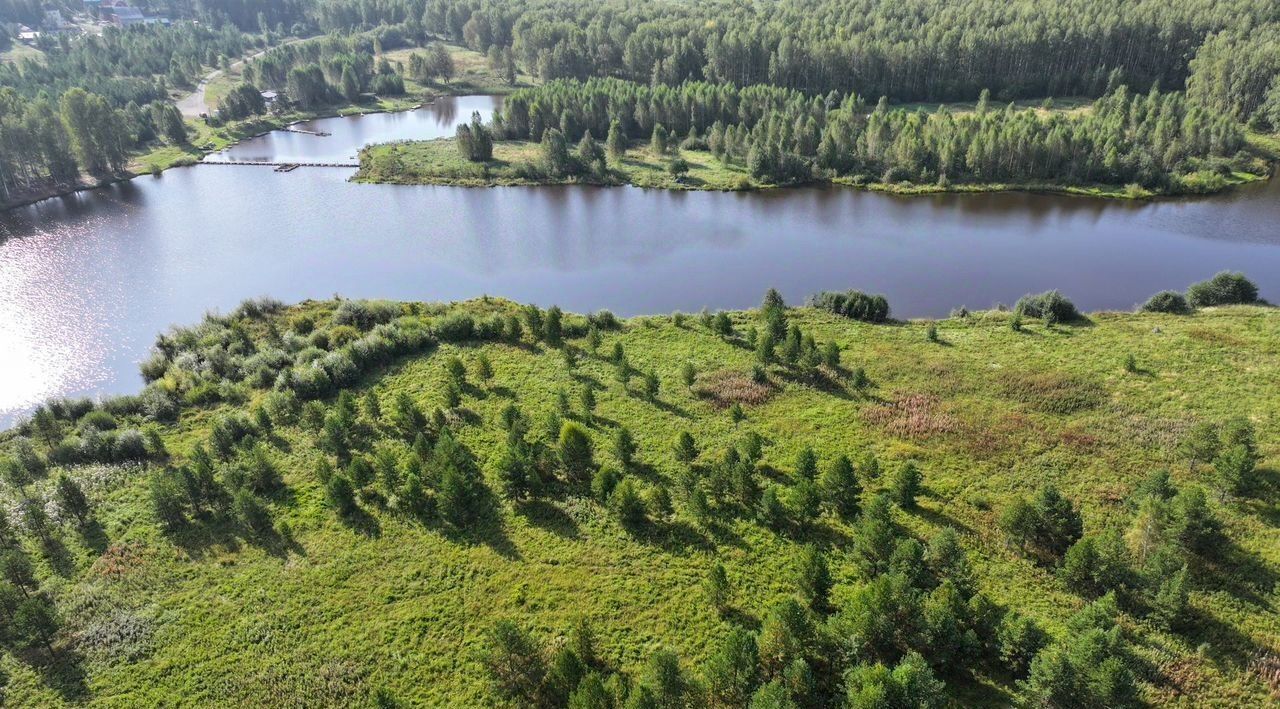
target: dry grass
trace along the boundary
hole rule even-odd
[[[1004,376],[1001,387],[1004,396],[1027,405],[1038,412],[1058,414],[1071,414],[1095,408],[1105,399],[1106,392],[1100,385],[1083,377],[1056,372],[1034,372],[1020,373],[1012,372]]]
[[[100,557],[94,563],[92,570],[96,575],[111,578],[122,577],[127,575],[143,563],[142,552],[142,545],[137,543],[116,543],[107,548]]]
[[[746,405],[760,405],[767,401],[775,389],[768,384],[755,382],[750,373],[732,370],[720,370],[698,375],[692,389],[697,396],[706,399],[719,408],[726,408],[735,403]]]
[[[1280,701],[1280,655],[1273,653],[1259,653],[1250,664],[1250,669],[1270,690],[1272,696]]]
[[[869,422],[879,425],[887,432],[898,437],[916,440],[929,438],[942,434],[951,433],[957,430],[957,424],[954,418],[939,409],[941,401],[937,396],[921,394],[910,394],[897,399],[890,403],[877,405],[865,409],[863,415]]]

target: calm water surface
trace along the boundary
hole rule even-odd
[[[247,297],[270,295],[286,301],[342,296],[446,301],[490,294],[578,311],[608,308],[625,315],[753,306],[770,285],[795,302],[816,290],[854,287],[887,294],[897,317],[941,316],[955,306],[984,307],[1052,287],[1060,288],[1084,309],[1128,308],[1162,288],[1180,288],[1224,268],[1243,270],[1260,283],[1264,297],[1280,301],[1280,180],[1208,199],[1140,204],[1029,194],[898,197],[840,189],[798,189],[756,194],[647,191],[633,188],[463,188],[351,184],[345,168],[303,168],[284,174],[261,167],[194,166],[0,214],[0,425],[49,396],[135,392],[142,386],[136,368],[157,333],[174,324],[194,324],[206,310],[228,310]],[[221,157],[282,160],[346,160],[367,142],[448,135],[476,109],[488,116],[495,102],[485,96],[448,100],[415,112],[316,121],[303,127],[333,133],[329,138],[277,132],[239,145]]]

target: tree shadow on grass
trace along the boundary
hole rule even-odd
[[[820,371],[816,371],[811,374],[795,371],[783,370],[774,374],[775,376],[788,382],[809,387],[844,400],[855,398],[843,382]]]
[[[292,552],[302,556],[306,556],[305,550],[292,536],[283,534],[275,526],[259,531],[241,525],[240,533],[243,540],[248,544],[261,550],[278,559],[286,559]]]
[[[931,509],[917,505],[917,506],[907,511],[938,527],[950,527],[965,535],[973,536],[977,533],[969,526],[944,511]]]
[[[540,499],[534,499],[518,503],[516,507],[518,512],[534,525],[568,539],[577,539],[581,536],[577,523],[563,510],[552,502]]]
[[[761,477],[766,479],[771,482],[781,484],[791,484],[793,481],[790,475],[785,473],[768,463],[762,463],[756,466],[756,471]]]
[[[667,402],[655,397],[653,398],[646,397],[640,394],[632,394],[645,400],[656,408],[666,413],[674,415],[681,418],[688,419],[690,415],[687,410],[675,404]]]
[[[463,529],[449,527],[444,530],[446,535],[450,540],[460,543],[471,545],[483,545],[489,547],[506,560],[517,561],[524,559],[501,523],[498,519],[489,519]]]
[[[819,547],[825,549],[842,549],[852,547],[853,539],[846,533],[824,522],[817,522],[804,525],[795,525],[789,534],[798,541],[814,543]]]
[[[598,414],[593,414],[590,419],[585,422],[588,427],[594,430],[616,429],[620,425],[616,420],[605,417]]]
[[[1235,627],[1199,609],[1192,608],[1184,630],[1189,637],[1202,642],[1206,647],[1206,655],[1219,667],[1237,671],[1244,669],[1259,650],[1258,644]]]
[[[1230,539],[1224,539],[1213,552],[1211,557],[1199,557],[1199,563],[1202,573],[1197,575],[1199,579],[1198,586],[1223,590],[1240,600],[1262,607],[1269,608],[1271,604],[1269,599],[1280,580],[1280,576],[1257,556],[1249,552]]]
[[[633,461],[623,472],[629,475],[633,475],[643,481],[650,483],[662,482],[661,478],[658,474],[656,468],[651,464],[637,461]]]
[[[41,549],[44,557],[53,571],[64,578],[73,575],[76,569],[75,559],[71,552],[62,540],[56,534],[51,534],[41,542]]]
[[[1256,480],[1254,495],[1249,499],[1242,501],[1241,506],[1250,513],[1257,516],[1263,523],[1273,528],[1280,527],[1280,480],[1280,471],[1270,468],[1259,468],[1255,470]]]
[[[633,538],[642,543],[657,547],[669,553],[684,556],[696,552],[714,551],[715,545],[701,532],[683,520],[676,519],[671,521],[651,520],[628,528]]]
[[[755,631],[759,630],[761,623],[760,619],[756,616],[745,610],[735,605],[724,609],[720,615],[726,621],[751,631]]]
[[[58,694],[65,702],[78,703],[87,698],[88,690],[84,666],[84,657],[73,647],[66,646],[57,648],[51,657],[44,647],[15,653],[38,673],[43,683]]]
[[[349,528],[369,538],[377,538],[381,536],[381,524],[374,516],[357,504],[353,509],[338,516],[343,524]]]
[[[81,537],[82,542],[96,554],[101,555],[109,545],[109,539],[103,527],[96,517],[91,516],[82,524],[78,525],[77,529]]]
[[[578,383],[591,386],[597,389],[606,389],[605,385],[595,376],[581,372],[576,371],[571,374],[571,378]]]
[[[706,530],[712,538],[717,546],[730,546],[744,550],[749,547],[741,536],[722,520],[718,519],[714,519],[706,525]]]

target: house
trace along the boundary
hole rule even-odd
[[[145,19],[140,9],[129,6],[123,6],[117,5],[109,8],[110,18],[114,24],[121,26],[127,26],[144,23]],[[107,12],[108,8],[102,7],[103,13]]]
[[[19,40],[24,42],[34,44],[39,37],[41,33],[37,31],[34,31],[29,27],[25,25],[20,25],[17,37]]]
[[[46,29],[55,31],[59,31],[68,28],[70,25],[58,9],[45,10],[43,24]]]
[[[279,97],[278,91],[270,90],[265,90],[260,93],[266,107],[270,107],[275,104]]]

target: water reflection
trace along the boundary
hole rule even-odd
[[[676,193],[628,188],[512,188],[472,189],[351,184],[344,169],[306,168],[283,174],[268,169],[197,166],[34,205],[0,216],[0,316],[0,420],[51,395],[135,392],[141,383],[135,368],[158,332],[175,323],[193,323],[208,309],[228,310],[244,298],[267,294],[289,301],[333,295],[453,301],[486,293],[582,311],[604,307],[625,314],[752,306],[769,285],[796,301],[819,289],[858,287],[887,294],[898,316],[936,316],[960,304],[981,308],[1047,287],[1060,287],[1086,309],[1127,308],[1158,289],[1183,286],[1223,268],[1243,269],[1261,283],[1264,297],[1280,300],[1280,182],[1208,199],[1139,204],[1033,194],[893,196],[837,188],[785,190],[765,193]],[[493,110],[489,99],[473,98],[441,103],[426,111],[316,121],[307,126],[333,135],[272,134],[237,147],[242,155],[273,159],[353,154],[361,140],[447,135],[474,110]]]

